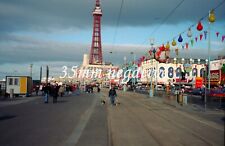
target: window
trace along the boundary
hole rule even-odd
[[[14,85],[19,85],[19,80],[20,79],[16,78],[14,80]]]
[[[13,78],[8,78],[8,85],[13,85]]]

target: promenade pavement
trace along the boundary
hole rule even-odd
[[[108,89],[102,89],[101,93],[82,93],[79,95],[74,94],[66,97],[59,97],[59,103],[53,104],[50,98],[49,104],[44,104],[42,97],[29,97],[28,101],[24,98],[24,102],[11,103],[0,107],[0,111],[7,117],[0,117],[0,144],[4,146],[61,146],[147,146],[179,146],[183,145],[200,146],[224,146],[224,122],[212,120],[208,115],[202,116],[204,112],[195,113],[183,110],[182,107],[172,106],[157,98],[148,98],[148,96],[139,93],[118,91],[118,100],[119,104],[116,106],[112,106],[109,101],[108,94]],[[220,113],[215,116],[224,118],[224,114]],[[102,99],[106,100],[106,104],[101,103]]]

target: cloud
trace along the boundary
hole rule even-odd
[[[71,42],[56,41],[40,39],[29,36],[14,35],[12,34],[5,37],[0,37],[0,64],[9,63],[28,63],[46,61],[60,61],[77,62],[81,62],[84,53],[89,54],[90,44]],[[118,64],[123,63],[124,55],[129,59],[127,60],[132,60],[134,56],[130,53],[134,51],[136,58],[141,56],[148,52],[149,46],[129,44],[117,45],[105,44],[102,46],[103,52],[103,57],[104,61],[109,61]],[[199,58],[201,55],[201,58],[208,56],[207,51],[201,51],[206,49],[201,48],[197,49],[193,48],[188,51],[188,55],[193,58]],[[212,49],[211,56],[215,58],[220,54],[224,52],[224,47],[220,47],[222,48]],[[181,55],[185,57],[185,51],[181,49]],[[170,54],[175,54],[173,50]]]
[[[73,28],[83,29],[84,28],[92,28],[92,9],[93,11],[95,0],[53,0],[49,1],[43,0],[9,0],[0,0],[0,17],[1,21],[0,26],[0,32],[23,31],[52,31],[63,30]],[[160,24],[165,17],[170,13],[181,0],[140,0],[124,0],[124,3],[119,24],[121,26],[148,26]],[[195,22],[207,14],[209,10],[217,6],[222,0],[213,1],[197,0],[185,0],[167,20],[165,23],[170,24],[174,24],[179,23],[185,21],[193,21]],[[101,0],[102,5],[103,15],[102,22],[104,26],[116,26],[121,0]],[[216,10],[216,15],[217,21],[224,21],[224,14],[225,4],[224,4]]]

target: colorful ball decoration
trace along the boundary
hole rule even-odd
[[[187,34],[187,35],[189,38],[192,37],[192,33],[191,28],[189,28]]]
[[[216,18],[214,12],[214,10],[211,10],[209,13],[208,19],[210,23],[211,21],[211,23],[215,22]]]
[[[170,45],[168,41],[165,47],[165,51],[169,51],[170,47]]]
[[[176,46],[176,42],[175,39],[173,39],[172,44],[172,46]]]
[[[182,36],[181,35],[180,33],[178,40],[178,42],[182,42],[183,40]]]
[[[202,25],[201,21],[199,21],[197,26],[197,30],[200,31],[203,29],[203,25]]]

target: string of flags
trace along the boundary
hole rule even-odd
[[[191,44],[192,48],[193,47],[195,43],[202,41],[203,39],[206,40],[208,39],[208,30],[206,30],[202,23],[202,21],[208,16],[205,16],[198,21],[197,25],[195,24],[191,25],[187,30],[174,37],[173,38],[172,40],[168,41],[167,41],[166,45],[162,44],[161,46],[154,48],[148,51],[148,56],[154,57],[157,61],[165,63],[170,56],[170,43],[173,47],[177,48],[175,50],[175,53],[178,57],[179,51],[177,45],[180,45],[182,49],[184,49],[188,50]],[[214,11],[216,9],[214,9],[210,11],[208,17],[208,21],[210,24],[215,22],[216,19]],[[224,42],[225,38],[225,35],[218,31],[212,33],[210,29],[211,34],[215,33],[216,37],[217,38],[223,42]],[[147,57],[145,56],[140,57],[137,62],[139,66]],[[194,37],[192,31],[195,26],[198,34]],[[184,38],[182,36],[185,32],[189,40],[184,40]],[[165,53],[165,55],[164,59],[160,59],[162,58],[160,57],[163,52]],[[176,40],[177,37],[177,42]]]

